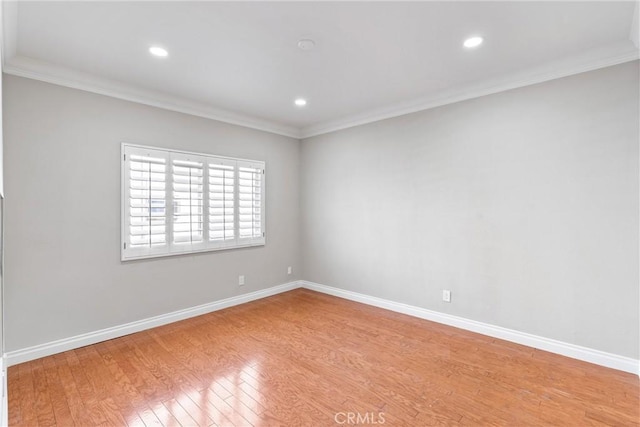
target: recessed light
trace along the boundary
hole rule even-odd
[[[298,41],[298,47],[302,50],[311,50],[315,47],[315,43],[313,40],[309,39],[302,39]]]
[[[168,51],[165,49],[161,47],[157,46],[153,46],[149,48],[149,52],[153,55],[159,57],[164,57],[168,56]]]
[[[480,46],[483,42],[483,38],[478,36],[474,36],[469,38],[464,41],[464,47],[469,48],[474,48]]]
[[[299,98],[294,101],[294,102],[296,106],[301,107],[305,106],[307,103],[307,101],[306,100],[302,98]]]

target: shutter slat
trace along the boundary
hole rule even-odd
[[[172,160],[172,168],[173,226],[173,242],[183,244],[194,244],[203,242],[204,234],[204,166],[202,162],[177,158]]]
[[[262,203],[262,181],[263,175],[261,169],[248,167],[239,167],[238,192],[238,207],[239,215],[238,224],[240,237],[245,238],[255,238],[262,237],[262,227],[261,220],[255,221],[254,215],[260,215],[260,210]]]
[[[166,204],[166,174],[166,159],[150,155],[130,154],[128,165],[128,219],[129,228],[127,233],[130,247],[138,249],[148,249],[166,246],[166,220],[165,216]]]
[[[236,175],[235,166],[231,165],[221,165],[208,163],[208,181],[209,187],[208,196],[209,210],[208,208],[209,236],[209,241],[223,241],[236,239],[233,231],[235,226],[234,221],[235,207],[236,205],[234,183]]]

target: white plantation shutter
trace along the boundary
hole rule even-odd
[[[123,144],[122,191],[122,259],[124,260],[265,244],[264,198],[265,194],[265,162],[251,161]]]
[[[156,150],[142,149],[126,147],[123,158],[124,162],[124,171],[123,188],[124,198],[123,221],[125,225],[123,235],[123,252],[130,256],[146,256],[168,253],[167,224],[167,193],[166,188],[168,164],[168,153]]]
[[[240,244],[247,243],[259,243],[264,242],[263,218],[264,168],[264,163],[238,161],[238,230],[239,234],[238,239]]]
[[[172,208],[173,212],[172,225],[172,252],[183,252],[187,250],[201,249],[205,247],[204,225],[204,168],[204,159],[199,156],[171,153]]]
[[[235,219],[236,207],[235,185],[236,179],[236,161],[223,159],[216,160],[218,161],[208,163],[208,229],[209,243],[210,247],[227,247],[236,245]]]

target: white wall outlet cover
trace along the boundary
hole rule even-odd
[[[240,275],[238,281],[239,285],[244,285],[245,283],[245,277],[244,275]]]
[[[442,293],[442,300],[446,302],[451,302],[451,291],[447,290],[443,290]]]

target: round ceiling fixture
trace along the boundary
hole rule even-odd
[[[153,55],[159,57],[167,57],[169,52],[165,49],[161,47],[157,46],[153,46],[149,48],[149,52]]]
[[[299,107],[303,107],[306,106],[307,102],[305,99],[301,98],[297,98],[296,100],[295,98],[294,104]]]
[[[478,36],[474,36],[469,38],[464,41],[464,47],[469,48],[474,48],[480,46],[483,42],[483,38]]]
[[[313,40],[309,39],[302,39],[298,41],[298,47],[302,50],[306,51],[311,50],[315,47],[315,43]]]

